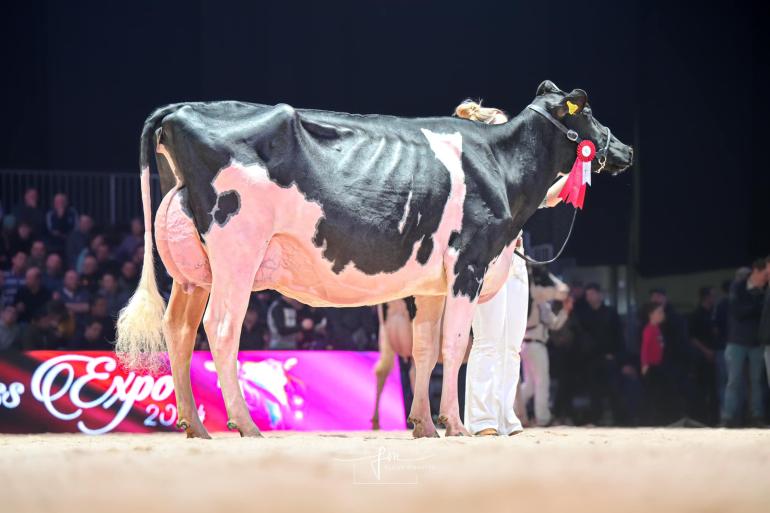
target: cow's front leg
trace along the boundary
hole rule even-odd
[[[446,299],[446,305],[443,323],[443,338],[441,346],[443,365],[442,395],[441,396],[439,422],[446,427],[446,436],[470,436],[459,416],[458,383],[459,369],[466,353],[470,329],[477,302],[463,295],[455,297],[450,294]]]
[[[228,415],[227,429],[238,430],[241,436],[256,437],[262,436],[250,415],[238,381],[237,359],[241,329],[248,303],[253,275],[247,273],[240,277],[232,273],[226,273],[225,276],[214,274],[209,302],[203,321],[218,374],[220,385]]]
[[[195,287],[189,294],[184,292],[181,285],[174,281],[170,298],[163,320],[163,329],[164,337],[167,343],[176,399],[178,416],[177,426],[185,431],[188,438],[210,438],[199,417],[192,391],[190,377],[190,365],[194,347],[195,337],[202,318],[209,292],[201,288]]]
[[[413,433],[414,438],[429,437],[439,437],[431,416],[429,397],[429,380],[438,358],[439,344],[440,322],[444,305],[444,296],[419,296],[415,298],[416,313],[413,323],[413,355],[415,366],[414,395],[409,421],[414,424]]]

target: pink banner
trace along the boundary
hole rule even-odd
[[[22,353],[0,353],[0,433],[79,432],[96,435],[111,432],[148,432],[173,430],[177,420],[173,384],[170,374],[143,376],[120,369],[113,352],[84,352],[33,351]],[[239,381],[252,416],[261,430],[333,431],[371,429],[370,419],[374,408],[376,382],[373,369],[379,355],[372,352],[316,351],[248,351],[239,354]],[[204,424],[211,431],[224,431],[227,418],[212,358],[209,352],[196,352],[193,356],[191,370],[193,392]],[[380,422],[382,429],[405,429],[405,419],[401,381],[396,364],[385,385],[380,404]]]

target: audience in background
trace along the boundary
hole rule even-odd
[[[54,197],[53,202],[53,206],[46,215],[46,223],[50,251],[63,252],[65,248],[68,235],[74,230],[78,217],[77,211],[70,205],[66,194],[62,193],[57,193]]]
[[[766,383],[762,381],[766,375],[764,365],[764,350],[759,341],[759,328],[765,293],[764,289],[768,280],[765,261],[759,260],[753,263],[750,273],[745,279],[736,280],[731,286],[729,298],[728,342],[725,349],[725,355],[728,377],[722,421],[728,427],[735,426],[740,423],[739,415],[741,406],[740,388],[745,376],[745,367],[748,363],[750,403],[750,425],[763,426],[765,410],[763,392]]]
[[[724,368],[724,345],[720,340],[715,315],[716,296],[712,287],[702,287],[699,292],[698,305],[689,317],[689,329],[690,341],[694,349],[693,368],[697,393],[693,397],[694,404],[691,410],[695,419],[703,423],[711,425],[718,423],[720,403],[718,396],[717,375],[717,368]]]
[[[650,302],[643,309],[643,313],[646,323],[643,328],[640,355],[641,374],[645,392],[644,419],[648,425],[658,425],[667,423],[673,420],[668,416],[670,411],[669,407],[670,381],[664,365],[664,355],[666,343],[660,327],[665,319],[664,305]]]

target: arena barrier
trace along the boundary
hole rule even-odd
[[[140,375],[120,369],[113,352],[30,351],[21,353],[0,353],[0,432],[11,433],[72,432],[99,434],[111,432],[153,432],[174,430],[177,418],[172,378],[169,372],[153,376]],[[252,416],[261,430],[337,431],[371,429],[370,420],[374,405],[376,382],[373,369],[379,355],[374,352],[320,351],[244,351],[239,354],[239,380]],[[192,387],[204,425],[211,431],[225,430],[227,418],[211,354],[202,351],[194,353],[191,366]],[[392,372],[385,385],[380,404],[380,421],[382,429],[406,429],[401,379],[398,372]]]

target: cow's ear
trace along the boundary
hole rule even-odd
[[[587,103],[587,93],[580,89],[575,89],[565,96],[556,106],[553,113],[558,119],[568,115],[577,115],[582,111]]]
[[[536,96],[541,96],[545,94],[552,93],[557,93],[562,91],[551,81],[549,80],[545,80],[538,86]]]

